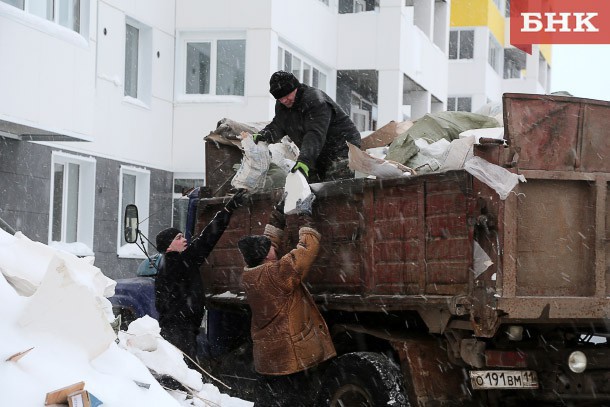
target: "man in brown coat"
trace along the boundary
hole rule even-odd
[[[297,203],[297,212],[302,225],[299,230],[299,241],[296,248],[280,258],[277,253],[283,234],[285,220],[281,203],[274,209],[263,235],[248,236],[239,240],[238,246],[247,265],[242,276],[242,281],[252,313],[251,333],[253,342],[254,365],[257,372],[264,375],[287,375],[308,369],[336,355],[328,328],[311,295],[302,283],[318,254],[321,235],[309,225],[313,195],[310,199]]]

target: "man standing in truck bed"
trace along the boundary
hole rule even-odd
[[[255,142],[262,141],[273,143],[278,142],[286,135],[300,148],[300,154],[292,171],[300,170],[310,182],[320,182],[354,177],[354,172],[348,168],[348,142],[358,147],[361,145],[361,136],[355,125],[341,107],[322,91],[301,83],[291,72],[277,71],[270,77],[270,92],[276,99],[275,116],[270,124],[253,136]]]

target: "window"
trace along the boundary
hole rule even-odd
[[[313,68],[312,79],[312,86],[324,91],[326,90],[326,75],[315,68]]]
[[[366,4],[364,0],[354,0],[353,5],[353,12],[356,13],[366,11]]]
[[[186,62],[185,71],[185,93],[192,95],[228,95],[245,96],[245,55],[246,41],[242,38],[203,38],[197,40],[185,39]]]
[[[293,73],[302,83],[315,87],[326,92],[327,86],[327,75],[311,61],[303,55],[297,55],[295,52],[289,51],[282,47],[278,47],[278,69]]]
[[[473,59],[474,43],[474,30],[450,30],[449,49],[449,59],[457,60],[458,59]]]
[[[125,95],[137,98],[138,72],[138,61],[139,39],[139,29],[128,24],[126,24],[126,35],[125,58]]]
[[[458,111],[471,112],[472,108],[471,106],[472,102],[471,97],[448,97],[447,102],[447,111]]]
[[[76,32],[81,32],[81,0],[0,0],[1,1],[44,19],[51,21]]]
[[[367,100],[357,93],[353,91],[351,93],[350,112],[351,118],[357,128],[360,132],[373,130],[373,114],[374,104]]]
[[[49,238],[50,246],[60,246],[64,249],[78,255],[92,255],[93,239],[93,228],[95,189],[95,159],[53,152],[52,159],[51,200]]]
[[[504,50],[504,79],[513,79],[518,78],[523,79],[526,75],[526,53],[523,51],[516,48],[508,48]]]
[[[117,252],[119,256],[131,258],[140,258],[144,257],[140,249],[134,244],[129,244],[125,241],[123,231],[123,218],[126,206],[129,204],[135,204],[138,208],[138,215],[140,222],[138,227],[144,235],[148,234],[149,203],[150,187],[150,173],[148,170],[125,166],[121,166],[120,171],[119,200],[120,203],[118,221],[118,230],[119,232]]]
[[[128,17],[125,26],[125,58],[124,95],[129,98],[136,99],[146,104],[150,103],[151,93],[152,69],[152,58],[151,54],[152,46],[152,29]]]
[[[490,32],[489,38],[488,62],[495,71],[499,73],[501,72],[501,65],[503,49],[493,35]]]
[[[379,7],[379,0],[338,0],[338,14],[345,14],[358,13],[368,11],[372,11]]]
[[[24,9],[24,0],[0,0],[1,1],[8,4],[18,8],[22,10]]]

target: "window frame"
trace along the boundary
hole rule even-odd
[[[446,111],[453,111],[458,112],[456,111],[468,112],[472,112],[472,96],[448,96],[447,99],[447,104]],[[468,99],[470,104],[470,109],[468,110],[458,110],[460,99]],[[449,109],[449,103],[450,99],[453,99],[455,104],[455,109]]]
[[[487,62],[498,75],[503,75],[503,67],[504,55],[503,48],[490,31],[489,34],[488,55]]]
[[[451,29],[449,34],[448,55],[448,59],[451,61],[459,61],[457,60],[466,61],[470,61],[474,60],[475,54],[475,30],[471,28],[460,28],[456,29]],[[461,45],[463,32],[468,32],[472,33],[472,55],[467,58],[461,58],[462,49]],[[451,36],[453,33],[457,33],[456,57],[452,59],[451,52],[451,47],[452,45]]]
[[[327,69],[323,68],[321,64],[316,63],[313,59],[308,57],[302,53],[296,52],[292,49],[281,43],[278,46],[278,59],[277,64],[278,70],[288,70],[293,73],[298,72],[299,76],[295,75],[300,82],[310,86],[315,87],[325,92],[327,91],[329,74]],[[317,80],[319,81],[321,75],[323,75],[323,86],[314,86],[314,80],[317,74]],[[299,67],[294,66],[296,59],[299,63]],[[290,61],[288,65],[286,59],[289,55]],[[306,79],[305,77],[306,72],[308,77]]]
[[[126,15],[124,25],[124,40],[123,65],[123,101],[147,108],[150,108],[152,96],[152,28]],[[138,62],[137,75],[136,96],[134,97],[126,94],[127,79],[125,70],[127,62],[127,25],[131,26],[138,29],[138,41],[137,60]]]
[[[187,102],[234,102],[243,103],[247,94],[246,67],[248,62],[247,47],[247,38],[246,31],[207,31],[185,32],[179,33],[177,41],[176,75],[175,90],[178,101]],[[217,43],[223,40],[240,40],[244,41],[244,52],[243,95],[216,95],[217,76],[218,50]],[[208,94],[199,94],[187,93],[186,85],[187,53],[187,47],[189,43],[207,43],[211,43],[210,60],[210,81]]]
[[[131,258],[142,259],[146,257],[135,243],[127,243],[123,244],[124,236],[123,238],[124,216],[125,206],[123,201],[124,193],[123,187],[124,183],[124,177],[128,175],[136,177],[135,188],[135,202],[130,202],[135,204],[138,208],[138,216],[140,223],[137,228],[146,236],[148,237],[150,208],[150,171],[146,169],[125,165],[121,165],[119,171],[118,221],[117,248],[117,254],[119,258]]]
[[[96,162],[95,158],[69,154],[58,151],[53,151],[51,159],[51,176],[49,218],[48,245],[52,247],[57,247],[79,256],[88,256],[93,255],[94,218],[95,208],[95,180]],[[60,231],[60,240],[53,241],[55,184],[55,167],[58,163],[65,166],[72,164],[79,166],[79,175],[77,197],[77,211],[76,242],[66,242],[67,216],[68,194],[75,192],[62,187],[62,211]],[[64,170],[62,185],[68,185],[65,181],[69,174]]]
[[[78,0],[78,30],[74,30],[73,26],[67,27],[59,22],[59,13],[55,10],[59,8],[59,2],[54,2],[56,5],[51,12],[50,19],[47,15],[43,17],[32,11],[32,0],[22,0],[22,4],[16,5],[4,1],[0,1],[0,15],[13,19],[29,27],[34,28],[53,37],[61,39],[65,41],[73,43],[84,48],[88,47],[89,42],[88,35],[89,37],[90,24],[89,20],[90,14],[90,4],[91,0]],[[52,0],[44,0],[48,2]]]

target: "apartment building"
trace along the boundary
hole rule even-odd
[[[362,132],[372,131],[392,120],[416,119],[426,113],[444,110],[448,86],[449,2],[429,0],[134,0],[127,2],[116,0],[0,0],[0,188],[0,216],[33,240],[60,247],[81,256],[95,255],[95,264],[113,279],[132,275],[142,255],[121,236],[122,213],[128,202],[139,205],[142,231],[151,238],[170,223],[182,228],[181,219],[173,214],[183,190],[205,184],[204,138],[222,117],[244,122],[265,121],[272,119],[274,102],[268,91],[269,76],[278,69],[290,70],[303,82],[324,90],[348,112]]]
[[[531,55],[510,45],[510,0],[452,0],[451,9],[449,47],[449,83],[447,103],[447,110],[471,111],[475,112],[487,103],[501,102],[502,93],[517,92],[544,94],[550,91],[551,46],[547,45],[533,45]]]

